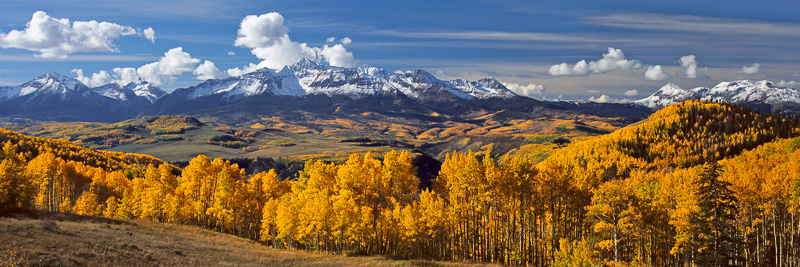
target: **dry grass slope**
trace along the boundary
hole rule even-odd
[[[442,262],[392,260],[381,257],[349,257],[330,255],[322,255],[301,251],[290,251],[271,249],[252,241],[195,227],[164,224],[138,220],[123,220],[50,213],[24,213],[0,218],[0,260],[22,259],[21,266],[227,266],[374,266],[488,266],[483,265]],[[8,262],[2,262],[0,266],[5,266]]]

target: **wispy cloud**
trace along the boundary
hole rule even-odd
[[[638,13],[633,13],[629,14],[617,14],[611,15],[590,17],[585,21],[590,24],[614,27],[636,29],[690,32],[719,35],[722,34],[745,34],[762,36],[766,35],[780,37],[791,37],[795,38],[800,37],[800,25],[796,24],[769,23],[754,21],[714,18],[682,15],[680,16],[673,16],[660,14]]]
[[[16,54],[8,55],[0,54],[0,61],[15,62],[71,62],[75,61],[88,62],[125,62],[148,61],[160,58],[157,56],[141,54],[118,55],[120,54],[104,55],[71,55],[67,58],[51,58],[33,57],[29,55]]]
[[[386,30],[375,30],[374,34],[397,37],[414,38],[439,39],[479,40],[492,40],[515,41],[542,41],[565,42],[590,42],[607,41],[607,39],[588,37],[576,34],[561,34],[533,32],[517,32],[495,31],[470,31],[448,30],[416,31]]]
[[[121,1],[91,0],[83,1],[78,5],[72,1],[50,0],[33,0],[40,6],[46,6],[52,10],[61,10],[69,12],[79,12],[84,15],[99,15],[121,17],[156,18],[173,18],[177,17],[188,18],[194,18],[207,20],[212,17],[216,20],[223,19],[233,19],[241,17],[233,11],[242,9],[248,2],[240,0],[221,1],[211,0],[181,0],[167,1],[155,0]]]

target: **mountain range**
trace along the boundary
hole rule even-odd
[[[777,87],[770,82],[765,80],[760,81],[742,80],[737,81],[722,82],[711,88],[705,87],[699,87],[691,89],[684,89],[672,83],[667,84],[648,97],[633,102],[650,108],[657,109],[688,100],[702,100],[720,102],[725,102],[744,105],[764,111],[784,111],[794,113],[800,113],[800,91],[793,88],[783,87]]]
[[[586,113],[600,116],[642,118],[650,114],[652,110],[691,99],[722,101],[749,105],[761,109],[800,111],[800,94],[796,89],[776,87],[767,81],[743,81],[723,82],[712,88],[701,87],[685,90],[671,83],[666,85],[653,94],[630,104],[613,104],[586,102],[542,101],[516,94],[494,78],[489,77],[475,81],[463,79],[447,81],[439,79],[423,70],[396,73],[365,65],[353,68],[331,67],[305,59],[276,71],[264,68],[240,76],[207,80],[195,86],[177,89],[170,94],[155,85],[142,81],[123,85],[112,83],[93,88],[88,87],[75,79],[52,72],[41,75],[21,85],[0,87],[0,116],[29,118],[42,120],[114,122],[146,115],[176,114],[193,115],[210,115],[229,118],[247,116],[251,119],[261,115],[299,111],[307,111],[327,114],[340,113],[352,114],[368,111],[414,116],[424,116],[433,112],[455,116],[477,111],[495,111],[504,110],[525,114],[540,114],[566,112]]]

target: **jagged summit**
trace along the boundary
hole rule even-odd
[[[123,101],[130,101],[136,99],[143,100],[152,103],[167,94],[166,92],[159,87],[145,81],[141,81],[132,82],[126,85],[119,84],[114,82],[97,87],[91,88],[91,90],[106,97]]]
[[[305,58],[298,62],[276,71],[264,68],[240,76],[207,81],[195,86],[176,90],[180,96],[189,99],[215,95],[227,100],[256,95],[300,96],[305,95],[340,95],[356,98],[371,96],[396,95],[401,94],[416,100],[441,99],[452,97],[469,100],[495,98],[507,99],[517,95],[492,77],[473,82],[465,80],[447,81],[440,80],[430,73],[421,69],[400,74],[388,72],[384,69],[364,65],[354,68],[334,67],[320,64]]]
[[[159,99],[167,94],[164,90],[157,86],[148,82],[140,80],[141,81],[132,82],[125,86],[125,88],[130,89],[137,96],[146,98],[150,102],[152,103]]]
[[[62,95],[70,93],[81,93],[87,89],[87,87],[75,79],[65,76],[53,71],[34,77],[32,80],[17,86],[0,87],[0,100],[24,96],[34,94],[45,94]]]

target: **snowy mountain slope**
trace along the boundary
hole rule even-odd
[[[465,80],[443,81],[422,70],[418,70],[401,74],[387,72],[386,70],[365,65],[354,68],[345,68],[320,65],[305,58],[297,63],[286,67],[276,72],[265,68],[241,76],[207,81],[195,86],[176,90],[175,94],[179,95],[186,99],[194,99],[199,97],[215,95],[228,100],[255,95],[299,96],[306,95],[342,95],[354,98],[369,96],[396,95],[400,93],[413,99],[422,100],[439,97],[443,94],[469,100],[476,99],[498,98],[507,99],[517,95],[492,77],[473,82]]]
[[[2,88],[4,98],[0,99],[0,116],[11,116],[26,117],[47,120],[72,121],[117,121],[134,116],[150,104],[146,100],[136,101],[123,101],[103,95],[89,88],[73,78],[67,77],[54,72],[50,72],[36,77],[30,81],[18,86]],[[98,91],[117,97],[129,97],[134,94],[130,91],[128,96],[122,91],[116,91],[112,88],[98,89]]]
[[[776,105],[784,103],[800,103],[800,91],[792,88],[778,87],[767,81],[761,81],[739,80],[740,81],[722,82],[711,88],[703,87],[699,87],[689,90],[683,89],[671,83],[666,85],[648,97],[635,101],[635,103],[652,108],[660,108],[687,100],[696,100],[721,101],[739,104],[759,104]]]
[[[62,95],[70,93],[75,93],[77,94],[84,93],[89,90],[86,86],[74,79],[59,74],[55,72],[48,72],[48,73],[40,75],[29,81],[21,85],[16,86],[0,87],[0,100],[4,100],[33,94],[45,94]]]
[[[145,101],[152,103],[167,94],[167,93],[157,86],[151,84],[144,81],[137,81],[124,86],[113,82],[99,87],[91,88],[91,90],[106,97],[122,101],[131,101],[135,100],[140,101]]]
[[[131,90],[137,96],[142,97],[146,99],[152,103],[163,97],[168,94],[164,90],[157,86],[152,84],[145,81],[137,81],[129,84],[124,87]]]

